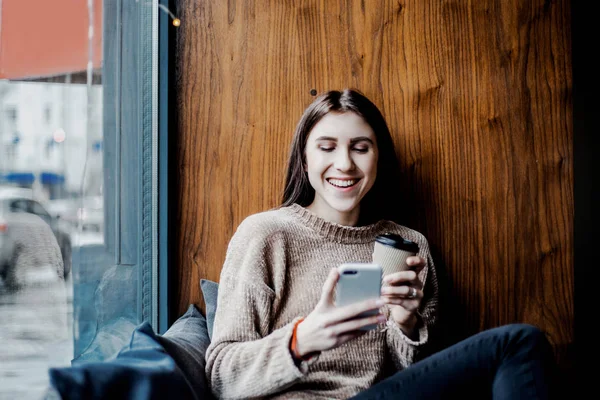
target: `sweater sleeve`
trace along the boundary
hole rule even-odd
[[[275,294],[270,285],[270,272],[274,268],[284,268],[285,260],[278,256],[277,234],[270,233],[253,222],[246,220],[240,225],[229,245],[220,280],[218,296],[218,306],[215,317],[212,340],[206,354],[206,374],[213,393],[219,398],[227,399],[264,397],[283,390],[304,376],[307,366],[303,363],[297,366],[292,358],[289,348],[295,320],[271,332],[270,318]]]
[[[406,368],[416,361],[419,351],[428,341],[429,337],[429,333],[436,323],[437,318],[439,291],[437,273],[432,258],[428,250],[423,255],[427,260],[427,265],[420,273],[420,278],[424,285],[424,296],[418,313],[419,321],[417,326],[418,332],[418,338],[413,340],[406,336],[395,322],[389,316],[386,325],[386,338],[387,344],[391,351],[392,357],[396,368],[400,370]]]

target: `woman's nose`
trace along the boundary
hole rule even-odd
[[[334,164],[335,168],[341,171],[349,171],[354,169],[354,163],[351,156],[348,151],[342,150],[337,152],[336,157]]]

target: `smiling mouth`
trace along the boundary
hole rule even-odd
[[[361,179],[342,179],[326,178],[327,182],[333,186],[339,188],[343,188],[341,189],[352,187],[356,185],[360,180]]]

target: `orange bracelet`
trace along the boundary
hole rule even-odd
[[[316,353],[312,353],[307,355],[303,357],[298,354],[297,349],[297,328],[299,324],[303,321],[305,317],[301,318],[294,324],[292,336],[290,347],[293,357],[297,360],[303,361],[307,361],[311,359]]]
[[[300,323],[304,320],[304,317],[302,317],[294,324],[291,342],[290,349],[293,355],[296,359],[302,359],[302,358],[297,352],[297,328]]]

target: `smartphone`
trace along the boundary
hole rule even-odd
[[[370,299],[375,299],[381,297],[382,272],[382,268],[379,264],[369,263],[346,263],[339,266],[338,269],[340,276],[336,288],[336,298],[335,302],[337,306],[345,306],[357,302]],[[377,315],[379,311],[376,309],[371,311],[359,314],[359,318],[373,315]],[[377,324],[362,327],[362,330],[369,330],[377,328]]]

